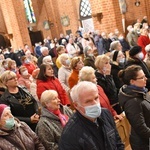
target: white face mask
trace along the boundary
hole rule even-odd
[[[89,117],[93,119],[95,119],[101,115],[101,108],[100,103],[97,104],[89,106],[86,106],[84,107],[85,111],[85,116]]]
[[[141,60],[143,60],[144,56],[144,54],[142,52],[138,54],[138,58]]]
[[[121,58],[119,61],[119,64],[124,64],[125,62],[125,58]]]
[[[28,71],[27,70],[23,72],[22,71],[22,75],[24,75],[24,76],[28,75]]]
[[[70,60],[68,58],[66,61],[66,65],[70,65]]]

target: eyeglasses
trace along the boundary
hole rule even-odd
[[[7,82],[11,80],[16,80],[18,78],[15,76],[13,77],[12,77],[8,79],[7,78]]]
[[[146,78],[145,74],[143,77],[136,78],[136,80],[145,79]]]

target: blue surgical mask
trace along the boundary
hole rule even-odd
[[[15,124],[15,122],[14,117],[12,118],[10,118],[5,121],[5,126],[4,127],[9,130],[13,129],[13,128]]]
[[[144,56],[144,54],[142,52],[138,54],[138,58],[141,60],[143,60]]]
[[[85,114],[86,116],[94,119],[98,118],[101,114],[101,108],[100,103],[97,104],[89,106],[85,106],[84,108],[85,110]]]
[[[66,61],[66,65],[70,65],[70,60],[68,58]]]

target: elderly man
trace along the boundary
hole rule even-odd
[[[74,86],[71,92],[71,97],[75,107],[77,111],[75,113],[69,121],[63,130],[59,145],[59,150],[111,150],[122,150],[124,149],[124,145],[123,145],[116,129],[114,121],[110,113],[107,109],[101,108],[99,101],[99,99],[97,87],[94,83],[86,81],[81,81],[83,82],[79,82],[76,86]]]
[[[49,55],[49,51],[47,47],[41,47],[40,52],[41,50],[42,55],[38,58],[38,63],[37,61],[38,66],[39,68],[42,63],[44,57]]]

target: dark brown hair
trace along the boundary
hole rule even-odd
[[[119,71],[118,76],[122,81],[124,84],[130,85],[130,81],[131,79],[136,80],[137,75],[138,71],[142,70],[141,66],[136,65],[132,65],[126,68],[127,69],[121,70]]]

